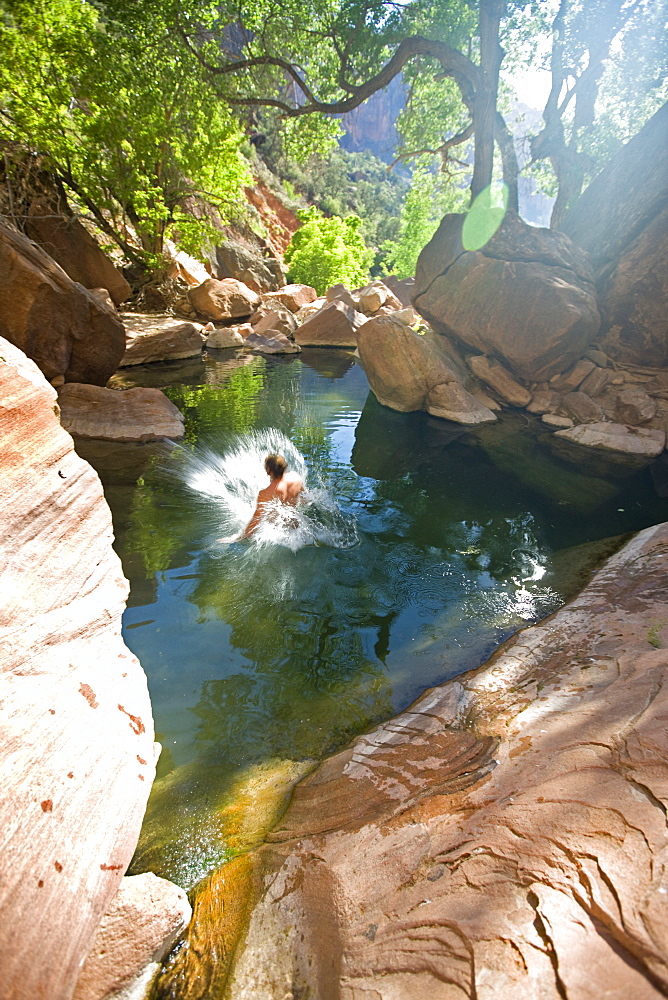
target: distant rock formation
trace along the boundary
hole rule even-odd
[[[59,265],[21,233],[0,222],[0,334],[34,360],[49,381],[54,379],[103,385],[116,369],[125,351],[125,333],[123,325],[114,309],[71,279]]]
[[[601,346],[614,360],[628,363],[668,367],[668,183],[668,102],[645,125],[617,154],[593,181],[564,219],[562,230],[589,252],[594,268],[602,316]]]

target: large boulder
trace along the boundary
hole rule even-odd
[[[122,318],[126,329],[126,351],[118,366],[124,367],[162,361],[183,359],[199,355],[202,351],[203,341],[202,328],[199,324],[177,321],[172,317],[125,313]]]
[[[462,242],[463,215],[447,215],[419,257],[413,296],[414,305],[436,330],[481,353],[496,357],[517,376],[528,381],[540,381],[551,378],[580,358],[600,327],[592,273],[586,254],[561,233],[529,226],[509,211],[497,233],[480,251],[465,251]]]
[[[221,280],[210,278],[188,291],[188,297],[196,313],[209,320],[216,321],[225,321],[249,317],[257,308],[261,302],[259,294],[240,281],[232,278],[228,278]]]
[[[245,284],[255,291],[260,293],[276,290],[285,284],[285,279],[279,263],[275,258],[266,258],[260,253],[249,249],[239,242],[232,240],[228,240],[216,247],[216,269],[218,278],[233,278]]]
[[[647,460],[658,457],[666,446],[666,433],[660,430],[633,426],[610,422],[588,422],[556,432],[555,436],[567,441],[590,448],[633,458]]]
[[[369,319],[358,331],[358,351],[371,388],[379,402],[393,409],[403,412],[426,410],[433,415],[465,424],[473,424],[496,420],[495,415],[472,396],[461,383],[464,373],[451,352],[449,357],[446,353],[446,344],[435,336],[419,335],[407,325],[390,315]]]
[[[0,824],[3,830],[0,863],[0,993],[11,1000],[69,1000],[100,918],[107,910],[134,852],[154,772],[156,755],[150,702],[144,670],[121,640],[121,617],[128,590],[113,544],[112,521],[97,474],[74,452],[71,438],[58,423],[56,395],[33,362],[7,341],[0,341],[0,433],[4,444],[0,458],[0,740]]]
[[[101,249],[97,242],[74,215],[68,205],[63,190],[57,186],[46,171],[40,171],[37,178],[39,188],[32,193],[25,223],[26,234],[60,265],[71,279],[89,289],[101,287],[107,289],[114,303],[118,305],[130,297],[132,290],[124,276]]]
[[[79,284],[72,281],[61,267],[23,235],[0,222],[0,335],[22,350],[36,363],[48,380],[61,377],[70,382],[84,382],[103,385],[117,368],[125,349],[125,333],[123,325],[116,313]]]
[[[162,391],[156,388],[133,388],[123,391],[72,382],[59,389],[58,400],[61,412],[61,423],[68,432],[76,437],[115,441],[128,441],[143,442],[183,437],[184,431],[184,418],[179,410]]]
[[[668,991],[668,918],[665,877],[668,854],[666,827],[668,749],[666,744],[668,609],[665,586],[668,524],[647,529],[613,557],[571,604],[510,640],[482,667],[426,693],[408,709],[327,760],[296,786],[286,813],[251,860],[249,910],[237,951],[227,944],[233,967],[226,986],[230,1000],[288,995],[386,1000],[539,1000],[660,1000]],[[223,903],[239,907],[238,884],[232,879]]]
[[[668,106],[666,102],[634,137],[620,149],[607,166],[598,174],[563,220],[563,231],[589,252],[594,267],[602,314],[602,347],[616,360],[631,364],[667,366],[668,362],[668,329],[665,319],[668,309],[668,178],[665,165],[668,154]]]
[[[293,283],[285,286],[276,291],[264,293],[262,297],[264,303],[271,305],[278,303],[291,311],[291,312],[296,313],[303,307],[314,301],[317,297],[317,292],[313,287],[303,284]]]
[[[295,333],[295,341],[302,346],[355,347],[357,343],[357,331],[366,319],[363,315],[355,311],[352,307],[337,299],[327,303],[305,320]]]

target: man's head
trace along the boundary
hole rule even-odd
[[[272,479],[280,479],[284,474],[287,468],[287,463],[285,458],[279,454],[271,454],[266,457],[264,464],[265,470]]]

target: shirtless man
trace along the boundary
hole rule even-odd
[[[265,513],[264,506],[274,500],[278,500],[284,504],[295,505],[300,495],[304,490],[304,484],[300,476],[294,472],[287,472],[287,463],[283,455],[271,454],[266,457],[264,464],[265,470],[270,478],[270,484],[265,488],[259,491],[256,508],[250,521],[241,534],[218,540],[227,543],[251,537],[257,529]]]

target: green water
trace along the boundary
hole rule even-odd
[[[520,414],[474,432],[419,414],[399,414],[381,407],[369,392],[365,375],[348,351],[310,350],[290,359],[250,357],[224,351],[200,360],[124,370],[118,384],[162,386],[187,417],[186,453],[167,444],[148,446],[81,444],[80,449],[100,470],[114,517],[118,551],[132,585],[123,634],[148,675],[158,739],[164,748],[133,871],[151,869],[189,888],[230,854],[221,814],[246,776],[279,762],[315,761],[406,706],[426,688],[480,664],[504,638],[555,609],[582,584],[587,570],[611,548],[602,540],[666,519],[666,502],[655,495],[647,469],[630,474],[564,459],[551,451],[549,433],[532,429]],[[354,546],[311,545],[294,552],[284,546],[218,546],[222,514],[215,502],[188,489],[182,480],[187,451],[206,445],[220,455],[237,436],[271,426],[286,434],[304,456],[310,473],[332,497],[358,536]]]

